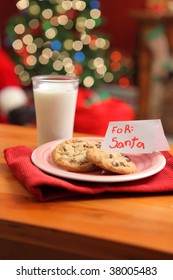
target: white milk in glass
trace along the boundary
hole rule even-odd
[[[63,82],[44,82],[37,87],[33,89],[34,94],[34,98],[36,113],[36,118],[38,138],[38,144],[40,145],[54,140],[71,138],[73,134],[74,122],[75,112],[76,108],[77,92],[78,88],[73,81],[69,82],[64,80]]]

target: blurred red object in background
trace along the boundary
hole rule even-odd
[[[105,135],[108,125],[109,121],[120,121],[135,120],[135,110],[126,102],[118,98],[112,97],[102,100],[98,100],[93,103],[88,104],[87,100],[92,98],[94,94],[91,90],[79,88],[77,104],[75,120],[74,131],[77,132],[93,134],[103,136]]]

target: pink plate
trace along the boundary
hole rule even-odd
[[[32,154],[31,157],[32,162],[40,169],[45,172],[52,175],[69,179],[85,181],[98,182],[122,182],[136,180],[148,177],[157,173],[163,169],[166,163],[166,159],[162,154],[158,152],[154,152],[150,154],[136,154],[130,155],[131,158],[137,166],[137,171],[133,174],[125,175],[105,174],[99,171],[90,173],[89,172],[85,173],[79,173],[71,172],[64,170],[57,165],[52,161],[51,154],[53,149],[60,143],[65,140],[58,140],[49,142],[35,149]],[[103,138],[94,138],[86,137],[81,139],[102,141]]]

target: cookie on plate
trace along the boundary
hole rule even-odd
[[[94,148],[96,149],[88,150],[86,153],[86,155],[89,161],[93,162],[92,163],[105,170],[119,174],[124,174],[122,175],[128,174],[135,173],[136,169],[136,167],[135,163],[132,162],[129,156],[124,156],[121,154],[116,152],[112,152],[105,150]]]
[[[52,158],[55,163],[60,167],[66,170],[74,172],[86,172],[98,170],[98,168],[96,165],[86,158],[86,151],[90,149],[96,148],[99,150],[100,146],[101,148],[101,143],[98,141],[90,140],[86,140],[77,138],[73,138],[62,142],[53,149],[52,154]]]

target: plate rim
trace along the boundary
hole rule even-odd
[[[140,173],[141,172],[131,174],[123,175],[118,174],[114,175],[94,175],[94,171],[92,174],[88,172],[87,173],[71,172],[66,170],[62,170],[61,168],[57,166],[57,168],[56,172],[52,171],[50,167],[48,170],[48,168],[44,166],[44,163],[40,164],[37,162],[36,155],[40,150],[48,147],[48,148],[52,150],[55,146],[64,141],[69,139],[58,139],[60,140],[56,140],[49,142],[48,142],[34,149],[31,155],[31,160],[33,164],[41,170],[48,174],[56,177],[80,181],[106,183],[114,183],[131,181],[135,181],[137,180],[146,178],[156,174],[162,170],[165,167],[166,163],[166,159],[162,153],[158,152],[153,152],[152,154],[144,154],[148,155],[159,156],[161,162],[160,165],[153,169],[148,171],[146,175],[144,171]],[[91,140],[101,141],[105,138],[101,137],[88,137],[82,136],[80,137],[73,137],[73,139],[76,138]],[[144,155],[142,153],[137,156]],[[50,166],[52,167],[51,163]],[[53,165],[53,160],[52,163]]]

